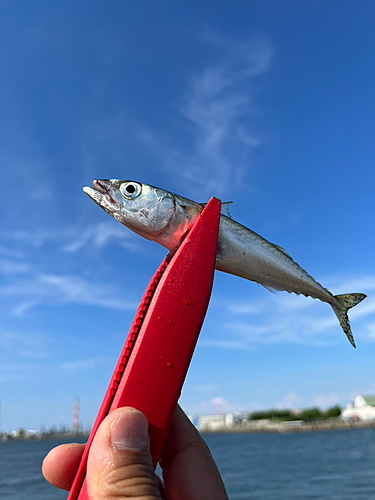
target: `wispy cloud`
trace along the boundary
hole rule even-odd
[[[241,350],[249,348],[248,344],[244,341],[238,341],[232,340],[234,341],[219,339],[203,339],[199,341],[199,346],[206,347],[211,347],[225,349],[241,349]]]
[[[368,338],[371,340],[375,341],[375,322],[372,322],[366,325],[366,330],[368,334]]]
[[[266,141],[259,130],[258,122],[262,115],[261,107],[257,104],[261,77],[271,68],[273,57],[273,45],[267,37],[254,37],[240,40],[230,39],[206,29],[198,41],[201,51],[201,60],[207,62],[198,68],[187,69],[178,93],[180,97],[174,102],[173,129],[168,131],[162,127],[156,127],[131,116],[129,110],[123,109],[116,114],[97,121],[93,120],[87,124],[85,152],[89,171],[98,161],[96,156],[110,154],[113,162],[122,164],[129,155],[129,149],[141,145],[148,163],[151,154],[153,158],[152,175],[157,171],[167,173],[175,190],[202,202],[209,196],[229,196],[238,188],[244,186],[245,176],[252,172],[252,152]],[[246,185],[248,192],[255,190],[254,186]]]
[[[216,396],[216,397],[198,402],[192,405],[189,405],[188,409],[188,413],[192,414],[196,414],[200,415],[205,414],[222,413],[226,413],[230,411],[234,411],[233,405],[227,399],[222,396]]]
[[[12,314],[15,316],[21,316],[25,314],[28,310],[32,309],[39,304],[39,300],[27,300],[20,303],[18,304],[13,306],[12,310]]]
[[[3,239],[9,241],[16,242],[26,248],[30,246],[38,249],[50,242],[58,243],[59,247],[65,252],[69,253],[73,253],[82,249],[86,246],[92,246],[100,250],[110,244],[116,244],[131,251],[138,251],[140,246],[135,235],[116,221],[109,219],[109,220],[98,224],[86,226],[79,225],[67,227],[60,227],[58,231],[54,228],[50,230],[45,229],[6,231],[1,232]],[[1,247],[0,253],[16,258],[24,254],[15,252],[11,248]],[[4,267],[0,267],[1,273]]]
[[[4,256],[9,257],[21,259],[25,257],[24,253],[23,253],[19,251],[2,246],[0,246],[0,254]]]
[[[294,391],[290,391],[278,400],[271,404],[269,407],[283,409],[299,409],[311,407],[318,407],[324,409],[337,405],[344,406],[348,403],[354,400],[355,396],[362,393],[371,393],[371,391],[365,390],[364,392],[360,389],[348,390],[350,391],[338,392],[318,393],[307,396],[306,394],[302,395],[298,394]]]
[[[2,231],[1,235],[4,241],[12,241],[21,244],[25,247],[30,246],[37,248],[42,247],[46,242],[60,239],[62,237],[55,231],[49,231],[42,229],[36,229],[32,230],[22,230],[6,231]],[[13,251],[9,248],[8,253],[10,253]]]
[[[291,391],[286,394],[279,400],[275,402],[272,406],[274,408],[282,408],[280,409],[289,408],[295,408],[300,407],[302,400],[302,398],[297,394],[293,391]]]
[[[251,131],[248,124],[250,116],[254,117],[260,113],[254,102],[254,91],[251,86],[251,80],[267,72],[271,66],[273,51],[270,41],[265,38],[257,38],[243,41],[226,39],[212,32],[206,32],[203,38],[205,43],[218,52],[215,64],[210,62],[205,68],[190,77],[184,97],[177,106],[177,110],[186,122],[185,128],[189,129],[189,140],[193,136],[193,143],[188,153],[181,147],[176,147],[171,140],[143,125],[137,127],[139,140],[161,158],[163,167],[174,174],[182,177],[188,190],[196,192],[198,187],[202,196],[209,194],[223,195],[228,193],[228,186],[233,187],[243,181],[244,172],[249,166],[249,156],[252,150],[260,145],[262,140]]]
[[[63,250],[69,253],[73,253],[81,249],[88,244],[93,244],[96,248],[100,249],[104,248],[107,244],[115,243],[122,247],[132,251],[139,251],[139,246],[133,233],[122,226],[115,221],[109,221],[85,228],[83,231],[77,231],[75,235],[66,238],[71,240],[63,246]]]
[[[0,345],[7,348],[11,348],[13,353],[18,349],[24,349],[28,351],[34,350],[34,348],[38,348],[40,345],[48,343],[51,340],[46,336],[39,332],[25,333],[21,333],[0,329]]]
[[[203,414],[211,414],[215,412],[220,412],[224,413],[229,412],[249,411],[249,412],[274,408],[285,409],[300,409],[312,407],[318,407],[324,409],[337,405],[344,407],[349,403],[352,403],[355,397],[359,394],[373,394],[375,387],[375,383],[366,387],[351,388],[350,390],[323,393],[307,394],[302,395],[293,390],[289,391],[278,399],[273,401],[266,397],[264,401],[252,401],[245,403],[237,404],[222,396],[217,396],[213,398],[201,401],[189,407],[190,413]]]
[[[14,313],[19,315],[39,303],[50,304],[61,304],[76,303],[102,307],[120,310],[132,310],[136,308],[137,304],[125,296],[122,290],[115,286],[99,283],[90,282],[80,277],[71,275],[44,274],[40,273],[28,278],[13,280],[11,284],[0,286],[0,296],[5,298],[8,297],[17,298],[23,301],[18,305],[14,306]]]
[[[40,371],[40,367],[36,364],[15,362],[7,362],[1,363],[0,361],[0,382],[6,382],[23,380],[32,378]]]
[[[308,401],[306,406],[317,406],[323,408],[332,407],[330,406],[339,405],[345,407],[349,403],[353,403],[355,397],[360,394],[372,394],[375,388],[375,384],[369,384],[371,385],[354,388],[352,388],[349,390],[335,392],[323,393],[318,393],[313,395]]]
[[[110,358],[100,357],[102,358],[93,358],[84,360],[80,360],[69,362],[65,362],[60,364],[60,369],[66,372],[75,373],[82,372],[94,369],[101,364],[111,360]]]
[[[230,412],[234,413],[238,412],[247,411],[251,411],[259,409],[264,408],[264,406],[258,402],[240,403],[234,402],[220,395],[210,398],[187,406],[188,413],[200,415],[205,414],[223,413],[224,414]]]
[[[218,387],[218,385],[216,384],[204,384],[196,386],[196,390],[199,392],[204,393],[209,393],[215,391],[217,391]]]
[[[245,78],[257,76],[262,74],[269,70],[272,60],[273,51],[271,46],[269,40],[263,37],[257,37],[247,41],[243,41],[227,38],[208,28],[203,35],[203,38],[213,45],[223,50],[226,56],[231,62],[232,69],[239,74],[239,77]]]
[[[43,359],[48,357],[49,355],[48,353],[39,351],[22,350],[21,352],[20,350],[20,355],[25,358],[39,359]]]
[[[5,151],[2,156],[2,164],[7,168],[4,168],[4,175],[12,181],[11,186],[17,186],[17,192],[22,193],[22,197],[33,202],[44,202],[53,198],[53,190],[52,173],[47,163],[43,158],[44,154],[34,145],[29,144],[29,157],[22,157],[18,156],[18,152],[13,152],[9,154]],[[24,136],[21,144],[24,144],[26,138]]]
[[[261,344],[292,343],[320,346],[331,345],[340,341],[341,328],[336,317],[328,304],[324,304],[314,299],[282,293],[275,295],[270,294],[263,299],[235,301],[231,299],[227,303],[220,301],[227,311],[227,320],[221,323],[223,328],[231,334],[231,340],[226,346],[226,340],[210,339],[207,341],[218,347],[242,349],[248,347]],[[371,340],[375,339],[374,332],[375,299],[368,297],[365,301],[353,309],[349,311],[353,333],[356,338]],[[355,283],[341,283],[337,282],[339,290],[354,290],[368,293],[374,285],[375,277],[357,278]]]
[[[230,411],[233,408],[230,402],[221,396],[213,398],[212,398],[209,403],[214,407],[215,411],[215,413],[226,413]]]
[[[348,394],[343,394],[331,392],[332,393],[320,394],[315,394],[311,399],[311,406],[317,406],[321,408],[325,408],[339,404],[343,404],[343,401],[348,402]]]
[[[0,259],[0,274],[8,275],[21,274],[28,273],[31,269],[31,265],[27,263],[10,260]]]

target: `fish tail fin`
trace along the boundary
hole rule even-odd
[[[358,304],[367,297],[366,295],[361,293],[353,293],[351,294],[346,294],[333,296],[336,300],[336,304],[332,304],[332,307],[338,319],[341,326],[349,341],[355,349],[356,346],[351,330],[348,314],[348,310]]]

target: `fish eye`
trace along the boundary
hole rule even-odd
[[[141,185],[137,183],[133,182],[125,182],[121,184],[120,188],[119,188],[121,193],[125,198],[129,199],[133,199],[137,197],[141,194]]]

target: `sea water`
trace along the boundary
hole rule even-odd
[[[316,499],[343,500],[367,500],[375,498],[375,429],[363,429],[359,430],[327,431],[304,433],[306,432],[281,434],[211,435],[205,438],[218,465],[231,500],[243,499],[260,500],[308,500]]]
[[[306,433],[264,434],[207,434],[203,436],[211,450],[221,473],[231,500],[243,499],[260,500],[319,500],[367,500],[375,498],[375,429],[328,431]],[[43,478],[41,472],[41,464],[48,451],[62,441],[44,440],[42,441],[16,441],[0,442],[0,498],[10,500],[66,500],[67,493],[59,490],[48,484]]]

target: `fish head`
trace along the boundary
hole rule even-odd
[[[173,195],[167,191],[145,184],[134,181],[120,180],[116,179],[92,180],[93,188],[84,186],[83,190],[89,197],[111,216],[133,231],[148,239],[157,241],[157,236],[167,227],[174,215],[176,208],[175,200]]]

